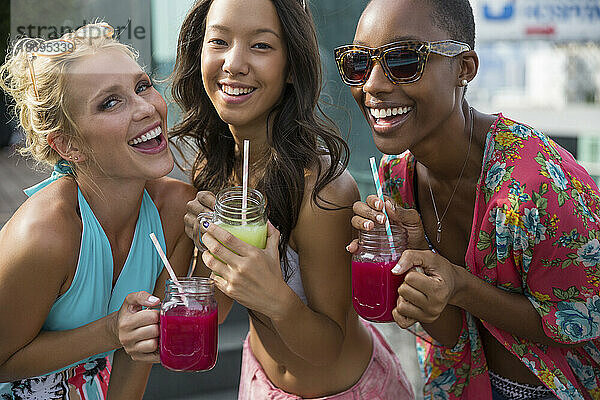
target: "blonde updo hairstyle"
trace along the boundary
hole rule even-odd
[[[113,49],[121,51],[137,61],[138,52],[130,46],[120,43],[110,35],[101,34],[111,27],[105,23],[98,22],[84,26],[73,32],[64,34],[60,39],[73,43],[72,51],[53,56],[33,55],[25,50],[25,42],[32,39],[24,38],[16,42],[8,52],[5,62],[0,68],[0,87],[14,99],[14,113],[18,118],[25,134],[25,144],[18,150],[22,155],[31,157],[39,164],[46,164],[53,166],[62,159],[58,152],[51,148],[47,139],[49,134],[59,131],[67,144],[77,146],[82,153],[91,156],[70,109],[72,105],[69,98],[69,70],[73,65],[84,57],[106,50]],[[29,58],[33,64],[35,85],[33,84]],[[76,163],[70,162],[74,172]],[[40,40],[40,44],[49,42]]]

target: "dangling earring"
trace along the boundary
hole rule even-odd
[[[464,87],[465,86],[467,86],[468,82],[466,79],[463,79],[460,83],[460,85]]]

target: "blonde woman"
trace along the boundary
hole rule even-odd
[[[49,58],[42,52],[47,43],[37,42],[38,49],[16,48],[0,69],[2,87],[15,101],[17,114],[27,140],[21,152],[40,163],[54,166],[52,177],[29,190],[30,197],[15,213],[0,232],[0,303],[5,305],[0,312],[0,382],[0,398],[5,399],[23,398],[132,399],[142,397],[150,364],[133,362],[121,349],[131,322],[143,315],[140,305],[156,306],[162,293],[166,273],[148,235],[155,232],[176,272],[185,274],[194,244],[186,237],[181,221],[185,212],[185,201],[194,197],[196,191],[190,186],[164,176],[174,168],[166,137],[166,104],[137,62],[134,50],[113,40],[108,24],[94,24],[60,38],[71,45],[67,51]],[[117,349],[111,362],[108,356]]]

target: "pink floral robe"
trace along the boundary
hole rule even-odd
[[[555,341],[568,344],[581,343],[581,347],[561,348],[544,346],[516,336],[481,321],[500,343],[516,356],[549,388],[561,399],[600,399],[600,200],[598,186],[569,153],[543,134],[499,114],[488,133],[481,174],[477,186],[476,201],[470,239],[465,259],[466,269],[481,279],[504,290],[525,295],[541,316],[545,333]],[[425,379],[425,397],[429,399],[492,399],[486,361],[474,316],[463,311],[463,328],[455,348],[444,347],[421,331],[431,342],[417,338],[419,359]],[[408,151],[398,156],[384,156],[380,166],[380,174],[384,181],[384,191],[403,207],[415,208],[413,181],[415,159]]]

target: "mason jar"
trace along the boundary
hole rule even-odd
[[[178,278],[179,286],[171,280],[167,280],[164,300],[161,305],[160,316],[160,327],[159,348],[161,364],[168,369],[176,371],[202,371],[211,369],[215,365],[217,357],[218,333],[218,309],[214,294],[214,283],[212,279],[197,277]]]
[[[352,256],[352,293],[354,310],[363,318],[375,322],[393,322],[392,310],[396,307],[398,295],[397,291],[404,279],[404,275],[394,275],[391,271],[407,246],[408,236],[406,229],[398,225],[391,224],[392,239],[391,244],[386,231],[385,226],[377,224],[371,231],[359,231],[359,251]]]
[[[243,190],[241,186],[236,186],[221,190],[217,194],[213,212],[200,213],[197,217],[200,223],[206,220],[219,226],[238,238],[249,244],[262,249],[266,248],[267,228],[267,220],[264,196],[256,189],[248,188],[247,193],[247,204],[245,210],[242,206],[243,202]]]

